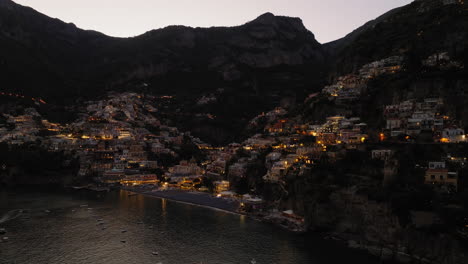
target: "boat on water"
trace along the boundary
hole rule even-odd
[[[72,189],[79,190],[87,188],[87,186],[72,186]]]

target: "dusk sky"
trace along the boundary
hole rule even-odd
[[[183,25],[197,27],[224,26],[233,26],[242,24],[253,19],[266,12],[271,12],[277,15],[300,17],[308,29],[313,32],[319,42],[324,43],[340,38],[365,23],[392,9],[413,2],[411,0],[282,0],[160,0],[24,0],[13,0],[17,3],[31,7],[49,16],[58,18],[66,22],[71,22],[84,29],[93,29],[112,36],[127,37],[138,35],[150,30],[164,27],[170,25]]]

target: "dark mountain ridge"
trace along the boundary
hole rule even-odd
[[[18,77],[8,78],[11,86],[19,81],[22,90],[39,95],[43,93],[45,97],[49,91],[36,88],[39,86],[53,86],[48,82],[57,81],[56,88],[45,88],[61,93],[71,89],[78,94],[89,91],[112,89],[119,85],[127,86],[130,80],[150,79],[170,72],[209,71],[220,73],[222,78],[229,81],[239,79],[239,65],[257,68],[265,68],[283,65],[298,65],[312,61],[319,64],[323,59],[321,45],[315,40],[314,35],[305,28],[299,19],[282,17],[266,14],[244,25],[231,28],[193,28],[178,26],[173,26],[151,31],[134,38],[114,38],[92,31],[84,31],[71,24],[67,24],[43,15],[30,8],[19,6],[8,0],[2,0],[0,12],[0,43],[3,47],[1,54],[2,68],[9,71],[9,75]],[[26,77],[33,74],[51,76],[39,84],[29,82],[38,76]],[[37,87],[29,88],[30,84]],[[88,89],[82,86],[93,87]]]

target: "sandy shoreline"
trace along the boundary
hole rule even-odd
[[[230,200],[214,197],[210,194],[198,192],[191,192],[180,190],[163,190],[151,191],[128,188],[124,188],[124,190],[138,194],[149,196],[157,198],[170,200],[176,202],[198,206],[229,213],[241,215],[238,211],[240,204],[238,201]]]
[[[261,216],[255,215],[244,214],[238,211],[240,206],[240,202],[236,200],[229,200],[215,197],[207,193],[178,190],[159,190],[151,191],[140,189],[124,188],[122,189],[136,194],[149,196],[161,199],[165,199],[176,202],[209,209],[237,215],[245,215],[252,219],[266,223],[272,224],[294,233],[304,233],[305,231],[303,228],[296,225],[289,226],[284,224],[284,218],[265,217],[266,215]]]

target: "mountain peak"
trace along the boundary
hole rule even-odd
[[[301,19],[296,17],[280,16],[275,15],[272,13],[268,12],[261,15],[254,20],[245,25],[259,25],[273,27],[278,28],[289,29],[298,32],[308,32]]]
[[[272,22],[274,21],[276,17],[273,13],[269,12],[265,13],[261,15],[254,20],[256,22]]]
[[[268,12],[261,15],[249,23],[273,24],[283,21],[295,21],[293,22],[298,23],[302,24],[302,20],[301,19],[297,17],[279,16],[274,14],[270,12]]]

